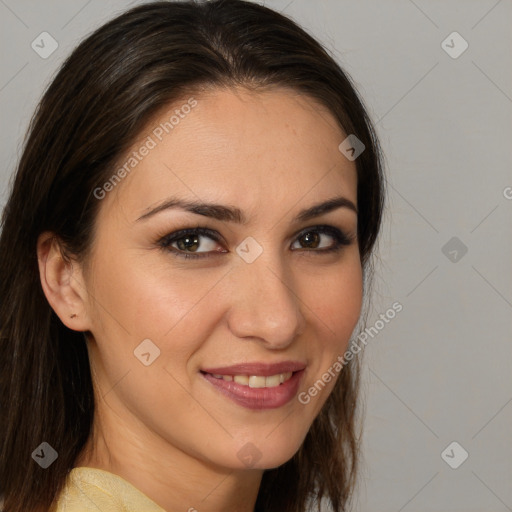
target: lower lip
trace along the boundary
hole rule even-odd
[[[205,379],[215,386],[216,389],[236,403],[246,408],[255,410],[272,409],[281,407],[290,401],[296,396],[304,369],[293,373],[290,379],[276,387],[266,388],[253,388],[230,381],[213,377],[211,374],[201,373]]]

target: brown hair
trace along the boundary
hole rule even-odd
[[[133,8],[99,28],[72,52],[46,91],[31,122],[3,215],[0,250],[0,488],[6,512],[48,512],[90,434],[95,407],[85,336],[64,326],[47,302],[41,286],[36,251],[37,235],[51,230],[61,242],[64,254],[70,254],[84,262],[94,236],[94,224],[100,203],[92,193],[111,176],[114,163],[133,143],[143,127],[160,109],[184,95],[205,87],[244,87],[286,86],[316,99],[333,114],[346,134],[355,134],[367,148],[356,160],[359,248],[366,281],[371,269],[371,257],[380,227],[384,196],[381,155],[376,134],[352,81],[323,47],[290,19],[263,6],[240,0],[216,0],[208,2],[155,2]],[[280,467],[264,472],[255,510],[270,512],[305,512],[309,500],[327,499],[334,511],[346,510],[354,488],[358,466],[359,433],[356,426],[360,364],[358,357],[344,367],[334,389],[295,456]],[[32,461],[31,453],[42,442],[47,442],[58,451],[58,457],[47,470]]]

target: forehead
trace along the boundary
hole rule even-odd
[[[194,200],[214,200],[234,204],[243,203],[250,209],[281,206],[288,209],[302,197],[308,202],[307,196],[327,198],[341,193],[356,204],[357,177],[355,164],[344,157],[338,148],[345,135],[332,114],[312,98],[289,89],[280,88],[256,92],[241,89],[218,89],[200,94],[188,96],[161,110],[146,126],[129,152],[121,159],[116,169],[123,167],[126,171],[123,178],[106,197],[102,206],[106,210],[121,206],[128,217],[133,220],[141,215],[153,205],[171,195],[178,195]]]

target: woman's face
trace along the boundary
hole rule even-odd
[[[322,376],[340,360],[361,312],[362,274],[357,242],[357,214],[349,205],[357,206],[355,163],[347,160],[337,148],[346,137],[331,114],[311,99],[284,88],[263,92],[226,89],[197,95],[160,112],[113,173],[125,164],[126,176],[103,190],[110,190],[101,201],[89,272],[83,276],[89,329],[92,334],[89,347],[93,376],[103,399],[97,402],[98,418],[116,417],[117,428],[129,432],[133,442],[155,456],[167,457],[175,451],[215,465],[235,469],[276,467],[294,456],[334,385],[334,377],[326,383]],[[310,209],[336,198],[343,198],[334,208]],[[198,203],[194,212],[179,204]],[[158,208],[172,199],[174,207]],[[204,231],[178,234],[184,229]],[[316,384],[317,392],[307,393]]]

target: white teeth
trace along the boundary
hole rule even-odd
[[[262,376],[250,376],[249,379],[249,387],[254,388],[264,388],[266,383],[266,377]]]
[[[292,372],[286,372],[288,373],[280,374],[280,383],[282,383],[286,381],[291,378],[292,374]]]
[[[245,375],[238,375],[233,377],[234,382],[239,384],[248,385],[249,383],[249,377]]]
[[[283,375],[284,374],[279,374],[277,375],[269,376],[265,378],[265,387],[274,387],[278,386],[281,382],[281,375]]]
[[[244,385],[253,388],[261,388],[268,387],[266,388],[276,387],[290,379],[293,373],[291,372],[283,373],[265,377],[266,376],[250,375],[238,375],[234,376],[228,375],[212,374],[214,378],[222,379],[226,381],[233,381],[238,384]]]

